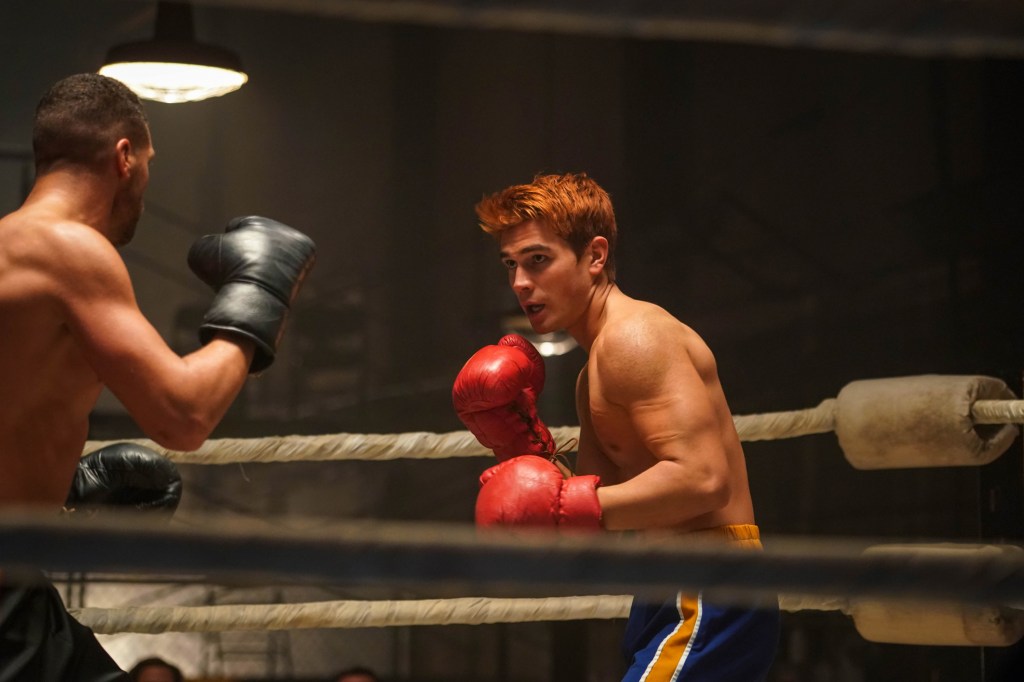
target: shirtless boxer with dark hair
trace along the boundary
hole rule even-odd
[[[88,417],[104,385],[110,389],[148,437],[170,450],[197,449],[221,420],[250,373],[271,365],[291,303],[315,259],[313,242],[298,231],[266,218],[251,216],[230,221],[225,233],[201,238],[189,253],[189,265],[216,293],[200,330],[201,349],[183,357],[173,352],[139,310],[126,267],[115,248],[130,242],[140,218],[154,150],[146,117],[139,99],[119,81],[95,74],[76,74],[57,82],[37,106],[33,134],[37,178],[23,205],[0,221],[0,426],[0,509],[60,510],[65,503],[87,504],[104,498],[109,488],[135,483],[123,466],[150,468],[146,461],[158,454],[119,447],[90,462],[84,477],[75,478],[88,432]],[[122,680],[127,678],[97,643],[91,632],[69,616],[53,586],[22,586],[5,583],[0,575],[0,679],[37,682]],[[149,461],[154,475],[173,477],[160,462]],[[129,494],[124,499],[147,506]]]
[[[545,375],[541,356],[523,337],[511,335],[473,355],[456,378],[452,399],[463,422],[502,461],[484,472],[476,507],[477,525],[521,525],[664,533],[693,533],[745,547],[760,548],[742,447],[718,376],[714,355],[696,332],[656,305],[629,297],[617,285],[615,275],[616,221],[609,195],[586,174],[538,175],[530,183],[512,186],[485,198],[475,207],[483,230],[497,238],[508,281],[533,329],[540,334],[565,329],[589,355],[577,381],[576,399],[580,430],[575,475],[567,477],[553,461],[555,445],[535,406]],[[775,603],[764,608],[740,608],[705,602],[702,594],[679,594],[665,604],[634,602],[623,643],[628,669],[624,682],[704,680],[750,682],[766,679],[778,643],[779,615]]]

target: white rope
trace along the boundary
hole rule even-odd
[[[87,441],[84,452],[90,452],[117,442],[131,442],[143,445],[163,454],[175,462],[193,464],[228,464],[232,463],[345,460],[370,460],[381,461],[405,458],[428,459],[487,456],[491,454],[468,430],[442,434],[415,432],[396,434],[352,434],[275,436],[259,438],[229,438],[208,440],[197,450],[190,452],[168,450],[147,439],[112,441]],[[836,400],[831,398],[823,401],[816,407],[802,410],[735,416],[733,420],[742,441],[778,440],[834,431]],[[978,400],[972,407],[972,414],[977,424],[1024,424],[1024,400]],[[550,429],[553,437],[560,444],[579,437],[579,427],[563,426]]]
[[[459,624],[477,625],[481,624],[586,619],[608,619],[626,617],[632,598],[628,596],[590,596],[523,599],[465,598],[439,600],[365,601],[356,600],[266,605],[230,605],[190,607],[84,608],[72,614],[98,633],[132,632],[153,634],[165,632],[205,632],[235,630],[272,630],[314,628],[353,628]]]
[[[88,441],[83,452],[90,452],[117,442],[130,442],[143,445],[165,455],[174,462],[194,464],[225,464],[247,462],[275,462],[343,460],[368,460],[381,461],[405,458],[424,459],[489,456],[492,452],[480,444],[469,431],[459,431],[443,434],[416,432],[397,434],[352,434],[275,436],[260,438],[232,438],[207,440],[198,450],[190,452],[169,450],[147,439],[133,439],[114,441]],[[557,443],[579,437],[579,427],[556,427],[550,430]]]
[[[288,604],[102,608],[90,607],[69,610],[79,621],[99,634],[132,633],[158,634],[168,632],[212,632],[254,630],[284,630],[318,628],[350,628],[487,624],[504,623],[627,618],[633,599],[629,594],[522,599],[464,598],[429,600],[372,601],[346,600]],[[847,607],[847,599],[792,595],[782,595],[779,608],[789,611],[809,610],[844,611]]]
[[[734,417],[734,423],[741,440],[746,441],[775,440],[830,432],[834,430],[835,420],[836,400],[831,398],[823,401],[815,408],[753,415],[739,415]]]
[[[972,405],[971,412],[974,423],[979,424],[1024,424],[1024,400],[978,400]]]

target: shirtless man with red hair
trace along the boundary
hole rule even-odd
[[[627,296],[617,285],[615,269],[616,222],[609,194],[585,174],[542,175],[486,197],[475,207],[482,229],[495,237],[510,285],[535,332],[567,331],[589,355],[577,381],[576,399],[580,430],[575,475],[566,477],[555,463],[552,438],[536,411],[536,398],[543,384],[543,359],[523,337],[511,336],[478,351],[460,372],[453,390],[454,406],[467,427],[503,461],[484,472],[476,507],[477,525],[519,525],[600,529],[615,531],[695,533],[745,547],[760,548],[742,447],[718,376],[715,357],[698,334],[659,306]],[[624,682],[705,680],[749,682],[765,679],[774,658],[779,634],[778,607],[750,608],[706,603],[702,594],[679,594],[664,604],[634,602],[623,642],[628,668]]]

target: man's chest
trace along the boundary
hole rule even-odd
[[[588,376],[580,382],[577,400],[581,429],[586,435],[585,441],[589,440],[602,457],[611,465],[620,470],[629,471],[635,468],[637,454],[643,451],[642,444],[633,424],[627,408],[614,402],[612,398],[604,394],[599,376]]]

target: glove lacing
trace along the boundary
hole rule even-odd
[[[550,455],[548,459],[562,471],[563,475],[567,478],[574,476],[575,474],[565,453],[570,452],[575,448],[578,443],[578,439],[574,438],[570,438],[556,449],[556,451]]]

